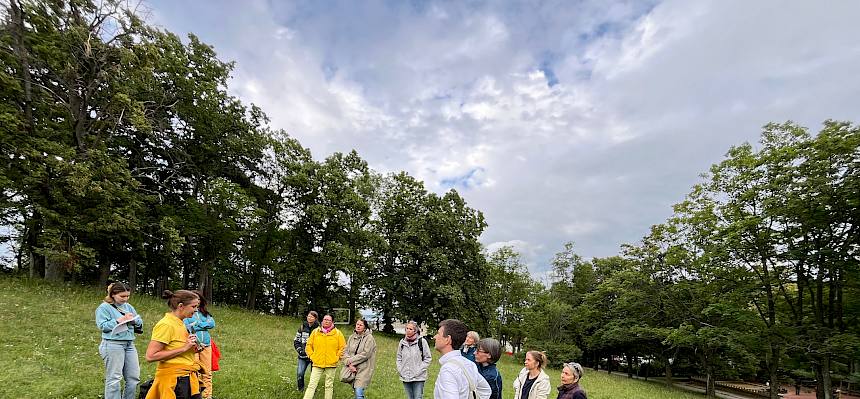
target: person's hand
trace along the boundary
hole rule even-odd
[[[357,373],[357,367],[353,365],[349,365],[348,368],[349,368],[351,372],[356,373]]]
[[[133,319],[134,317],[134,315],[130,313],[127,313],[117,319],[118,324],[119,323],[122,323]]]
[[[186,350],[196,346],[197,340],[197,336],[194,334],[190,334],[187,339],[186,342],[185,347],[186,345]]]

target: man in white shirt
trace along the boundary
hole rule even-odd
[[[489,399],[492,392],[490,387],[486,380],[480,375],[474,362],[461,356],[459,349],[465,340],[468,329],[464,322],[454,319],[446,319],[440,323],[437,333],[434,337],[435,347],[442,355],[439,360],[441,367],[434,388],[434,399]],[[470,394],[470,386],[474,386],[477,396],[473,398]]]

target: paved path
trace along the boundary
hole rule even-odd
[[[789,392],[781,396],[782,399],[815,399],[816,397],[814,389],[802,388],[800,395],[794,395],[795,390],[794,386],[782,386]],[[737,393],[721,391],[717,386],[716,397],[724,399],[762,399],[761,397],[749,395],[749,396]],[[676,381],[674,384],[675,387],[689,391],[699,393],[704,395],[706,389],[700,385],[682,381]],[[658,381],[663,384],[664,379],[661,377],[650,377],[648,381]],[[860,399],[858,396],[849,396],[843,394],[840,399]],[[629,378],[626,373],[617,371],[616,370],[615,374]],[[631,378],[643,380],[645,378],[636,375]],[[600,370],[602,373],[606,370]],[[591,372],[595,372],[592,368]]]
[[[674,384],[675,387],[689,391],[704,394],[705,392],[705,388],[695,384],[691,384],[684,382],[678,382]],[[739,394],[721,391],[720,392],[719,387],[716,392],[716,397],[724,399],[751,399],[755,397],[742,395]],[[757,399],[762,399],[760,398],[754,398]]]
[[[795,391],[794,386],[785,386],[785,388],[789,390],[789,393],[783,396],[783,399],[812,399],[816,398],[816,395],[814,389],[802,388],[799,396],[794,394]],[[841,399],[860,399],[856,396],[851,396],[842,394]]]

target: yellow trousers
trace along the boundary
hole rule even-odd
[[[322,375],[325,375],[324,389],[325,399],[332,399],[333,397],[334,383],[337,367],[323,368],[313,366],[308,387],[306,389],[303,399],[313,399],[316,389]]]
[[[202,368],[199,373],[200,381],[202,385],[205,389],[202,394],[203,398],[212,398],[212,346],[207,346],[204,350],[196,354],[198,361],[202,364]]]

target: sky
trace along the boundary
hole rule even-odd
[[[453,187],[474,208],[484,212],[488,225],[480,241],[491,251],[507,244],[519,252],[534,275],[543,276],[567,241],[585,259],[617,255],[622,244],[639,242],[652,225],[664,222],[712,164],[720,162],[731,146],[757,142],[764,123],[792,120],[817,131],[825,119],[860,121],[857,96],[860,91],[860,2],[751,1],[395,1],[153,0],[145,3],[150,23],[183,36],[191,32],[214,47],[221,59],[237,62],[228,91],[245,102],[257,104],[270,116],[272,128],[284,129],[321,160],[335,152],[357,151],[378,173],[405,171],[424,182],[426,189],[442,194]]]

